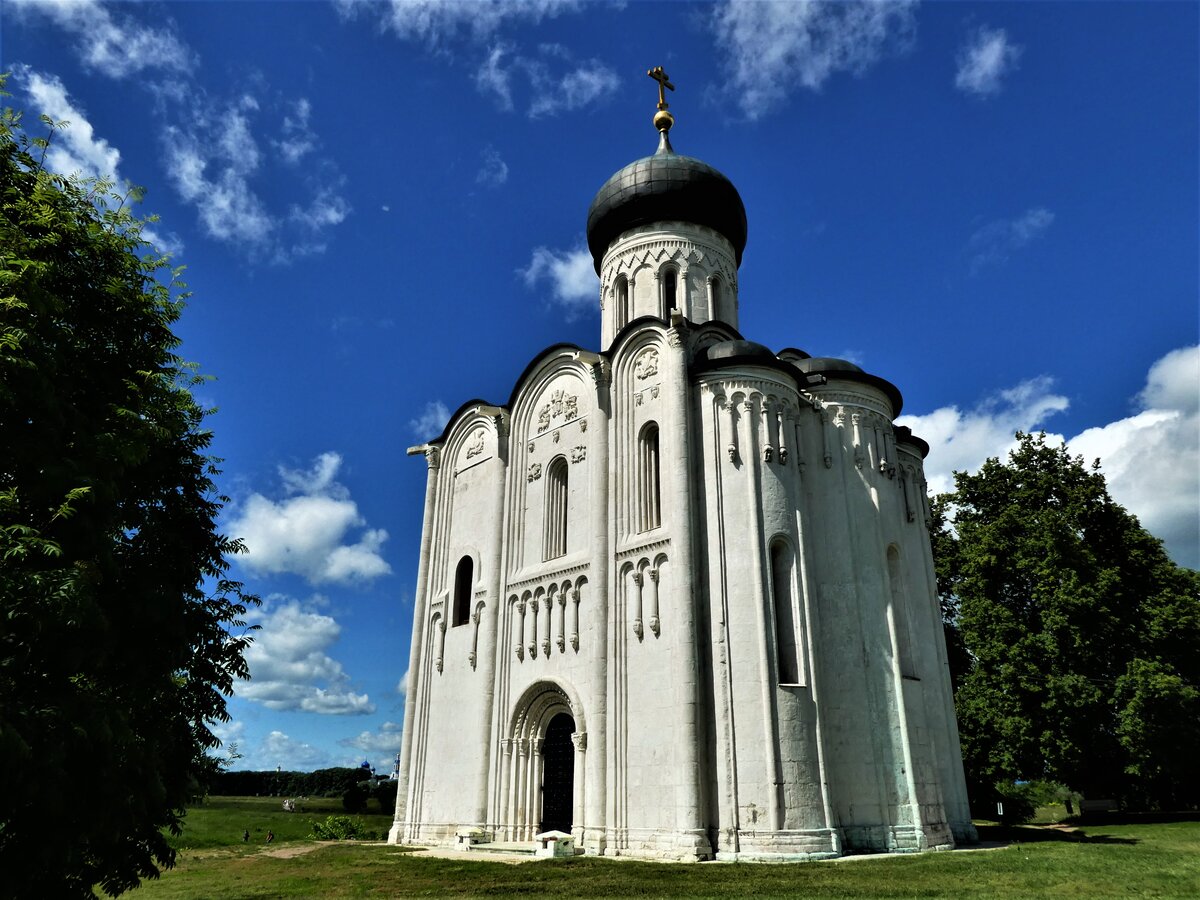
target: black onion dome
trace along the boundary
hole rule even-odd
[[[799,371],[810,376],[823,376],[827,379],[842,379],[871,385],[882,391],[888,398],[892,406],[892,416],[899,416],[904,401],[899,390],[889,381],[864,371],[861,367],[847,360],[825,357],[795,360],[791,364]]]
[[[658,221],[681,221],[710,227],[725,236],[733,246],[739,266],[747,238],[747,220],[744,205],[736,189],[726,176],[702,161],[661,149],[656,154],[634,161],[611,176],[596,194],[589,209],[587,224],[587,240],[598,274],[603,256],[611,242],[628,229]]]

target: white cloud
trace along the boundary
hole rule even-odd
[[[973,274],[986,265],[1002,263],[1008,259],[1011,253],[1024,247],[1043,234],[1055,220],[1055,214],[1043,207],[1034,207],[1014,219],[995,220],[974,231],[968,243],[971,270]]]
[[[1112,497],[1136,515],[1149,532],[1163,539],[1173,558],[1183,565],[1200,569],[1200,347],[1194,346],[1172,351],[1152,365],[1144,390],[1136,397],[1140,410],[1133,416],[1087,430],[1067,441],[1070,450],[1090,461],[1099,457]]]
[[[294,166],[315,149],[317,142],[309,124],[311,106],[307,98],[301,98],[293,104],[293,113],[284,116],[281,129],[281,138],[272,142],[286,163]]]
[[[419,416],[409,421],[410,428],[416,437],[422,440],[429,440],[435,438],[441,433],[449,419],[450,411],[439,399],[427,403]]]
[[[490,49],[475,75],[476,88],[484,95],[492,95],[502,110],[513,110],[511,71],[503,66],[503,60],[508,50],[504,45],[498,45]]]
[[[253,771],[269,771],[277,768],[287,771],[309,771],[330,766],[333,761],[328,753],[307,743],[292,738],[283,732],[273,729],[254,751],[247,755],[238,768]]]
[[[1072,453],[1090,462],[1099,457],[1111,497],[1131,511],[1152,534],[1163,539],[1173,558],[1183,565],[1200,568],[1200,347],[1192,346],[1170,352],[1152,366],[1144,389],[1135,398],[1138,408],[1134,415],[1088,429],[1070,438],[1051,433],[1050,440],[1065,442]],[[1005,458],[1014,445],[1013,432],[1042,430],[1053,413],[1067,409],[1068,399],[1054,392],[1052,379],[1044,377],[1023,382],[963,414],[957,407],[945,407],[928,414],[900,416],[896,422],[909,427],[931,445],[925,468],[931,491],[939,493],[953,488],[952,471],[976,471],[988,457]]]
[[[538,246],[533,252],[529,265],[519,271],[527,287],[534,288],[544,281],[548,281],[551,287],[553,299],[566,310],[568,318],[573,318],[584,312],[591,311],[598,302],[599,286],[590,252],[585,248],[563,251]]]
[[[114,15],[108,7],[95,0],[8,0],[7,6],[44,15],[73,36],[81,60],[86,68],[117,79],[152,69],[180,72],[190,71],[195,63],[193,55],[171,28],[153,28],[141,25],[133,15]]]
[[[406,668],[405,672],[401,677],[396,686],[396,690],[397,694],[407,697],[410,674],[410,669]]]
[[[237,558],[251,571],[264,574],[291,573],[301,575],[313,584],[367,581],[390,573],[391,569],[380,553],[388,534],[383,529],[365,529],[355,543],[347,543],[351,530],[367,525],[348,491],[334,480],[342,461],[337,453],[326,453],[317,458],[309,471],[293,470],[280,466],[279,473],[289,496],[275,500],[254,492],[242,504],[227,530],[245,541],[246,553]]]
[[[529,118],[538,118],[553,113],[571,111],[602,101],[612,95],[621,82],[615,71],[593,58],[572,66],[574,58],[567,49],[557,44],[541,44],[536,56],[515,53],[512,45],[500,43],[491,48],[475,74],[476,88],[486,96],[492,96],[501,110],[514,110],[514,87],[517,74],[525,85],[531,98],[527,112]]]
[[[529,109],[529,117],[534,118],[557,112],[576,110],[611,95],[621,83],[615,72],[596,60],[591,60],[563,75],[550,76],[540,68],[530,68],[533,94],[534,98]]]
[[[244,654],[250,673],[250,681],[238,684],[236,694],[274,710],[299,711],[330,715],[354,715],[374,712],[375,706],[366,694],[353,691],[342,665],[326,653],[340,637],[341,628],[336,620],[315,610],[320,603],[311,601],[307,604],[276,596],[267,599],[263,607],[247,614],[247,622],[262,625]]]
[[[940,408],[926,415],[903,415],[896,419],[897,424],[909,427],[931,446],[924,470],[932,493],[940,493],[953,490],[953,471],[975,471],[988,457],[1004,457],[1016,444],[1015,431],[1029,432],[1039,430],[1053,413],[1064,411],[1069,407],[1069,399],[1053,392],[1053,379],[1043,376],[1028,380],[983,401],[973,409],[965,412],[954,406]]]
[[[335,0],[339,9],[346,16],[352,16],[364,9],[380,13],[382,27],[389,29],[402,39],[422,42],[436,49],[460,37],[483,41],[510,23],[536,23],[579,8],[583,0],[452,0],[392,0],[387,4],[363,3],[358,0]]]
[[[248,255],[281,264],[326,250],[323,234],[346,219],[352,208],[339,193],[345,181],[335,167],[326,161],[307,162],[304,177],[292,180],[309,195],[304,203],[289,202],[286,211],[270,208],[257,189],[259,179],[269,177],[270,166],[263,166],[264,146],[275,149],[287,165],[318,151],[320,144],[308,125],[311,107],[303,97],[292,105],[292,112],[283,119],[280,136],[260,142],[256,122],[262,108],[258,99],[248,93],[224,102],[211,99],[201,91],[186,88],[179,123],[165,127],[163,134],[169,178],[182,198],[195,207],[208,236],[236,245]]]
[[[960,91],[980,97],[991,96],[1000,93],[1002,76],[1016,68],[1023,49],[1009,42],[1005,29],[994,29],[981,25],[969,38],[967,43],[959,51],[957,58],[958,68],[954,84]]]
[[[110,178],[114,180],[119,191],[123,186],[119,170],[120,152],[104,139],[97,136],[85,113],[71,101],[64,85],[57,76],[40,73],[26,67],[18,67],[15,74],[23,81],[32,106],[37,112],[54,120],[68,122],[70,127],[55,131],[51,137],[45,163],[48,169],[64,176],[79,175],[84,178]]]
[[[725,0],[712,11],[711,28],[726,65],[726,91],[735,97],[747,119],[756,119],[782,103],[796,87],[818,91],[831,76],[840,71],[862,74],[889,52],[904,52],[912,44],[915,27],[915,0],[807,0],[800,2],[746,2],[742,0]]]
[[[489,186],[498,186],[503,184],[507,181],[509,170],[507,165],[493,145],[487,145],[481,152],[481,165],[476,177],[477,183]]]
[[[364,731],[352,738],[341,739],[338,743],[342,746],[354,748],[378,757],[393,758],[400,749],[402,732],[402,725],[394,722],[384,722],[377,731]]]

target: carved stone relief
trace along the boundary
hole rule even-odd
[[[483,429],[477,429],[468,440],[466,446],[466,458],[469,459],[481,455],[484,450],[485,435]]]
[[[635,363],[635,375],[638,380],[643,380],[658,373],[659,355],[657,350],[653,349],[649,349],[640,355]]]
[[[527,476],[527,482],[532,482],[540,479],[542,471],[542,467],[540,463],[531,463],[528,469]]]
[[[581,445],[571,449],[571,463],[577,463],[583,461],[586,457],[587,447]]]

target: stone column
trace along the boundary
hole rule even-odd
[[[674,557],[671,580],[679,622],[671,625],[676,647],[672,657],[679,715],[679,729],[677,745],[677,822],[679,850],[686,855],[709,859],[712,853],[705,826],[701,788],[698,656],[696,631],[695,564],[691,486],[691,412],[686,319],[677,313],[672,318],[668,334],[670,383],[666,396],[664,424],[670,429],[669,458],[670,495],[673,499],[673,516],[670,527]]]
[[[408,450],[409,455],[424,452],[428,469],[417,584],[415,593],[414,626],[411,644],[407,686],[397,800],[394,822],[388,837],[389,843],[396,844],[402,841],[401,831],[409,803],[408,793],[412,758],[412,739],[417,703],[416,699],[426,612],[428,608],[427,592],[432,536],[432,518],[437,499],[440,468],[440,448],[429,445]]]
[[[592,499],[590,529],[593,545],[589,574],[589,607],[586,612],[592,626],[586,633],[587,642],[586,651],[581,650],[579,595],[577,589],[572,596],[575,616],[571,642],[575,650],[589,654],[592,708],[586,710],[591,749],[584,761],[585,769],[577,770],[576,779],[586,781],[584,813],[584,846],[587,854],[604,854],[606,829],[608,707],[610,574],[611,509],[615,500],[610,495],[609,449],[611,414],[610,384],[611,376],[608,361],[597,354],[579,352],[578,359],[589,367],[596,389],[595,419],[589,432],[594,435],[589,449]],[[631,298],[634,287],[631,280],[629,288]]]

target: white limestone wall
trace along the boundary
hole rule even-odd
[[[811,612],[805,575],[804,526],[797,502],[800,478],[795,435],[797,395],[793,380],[771,369],[740,368],[702,376],[697,402],[703,428],[704,520],[713,685],[713,745],[718,788],[710,816],[718,837],[718,855],[727,858],[832,855],[838,851],[837,835],[830,828],[811,662]],[[771,547],[776,544],[788,547],[788,563],[777,572],[771,563]],[[780,677],[781,640],[796,671],[782,686]]]
[[[486,808],[487,756],[499,577],[499,525],[505,466],[505,418],[501,410],[483,408],[463,414],[454,424],[439,455],[439,466],[429,472],[439,483],[429,522],[429,551],[414,620],[414,661],[406,704],[413,709],[411,721],[406,708],[406,746],[411,738],[402,784],[406,797],[398,802],[398,826],[392,832],[395,840],[434,841],[450,839],[458,825],[482,824]],[[456,624],[454,609],[455,581],[459,563],[465,557],[471,559],[469,614]],[[462,754],[464,742],[481,748],[482,754]]]
[[[736,257],[732,246],[724,236],[709,227],[680,222],[661,222],[628,230],[611,244],[601,263],[601,307],[602,347],[609,348],[622,327],[639,317],[647,315],[669,320],[663,297],[664,274],[670,269],[676,276],[676,307],[693,325],[718,320],[736,328],[738,320],[738,287]]]

